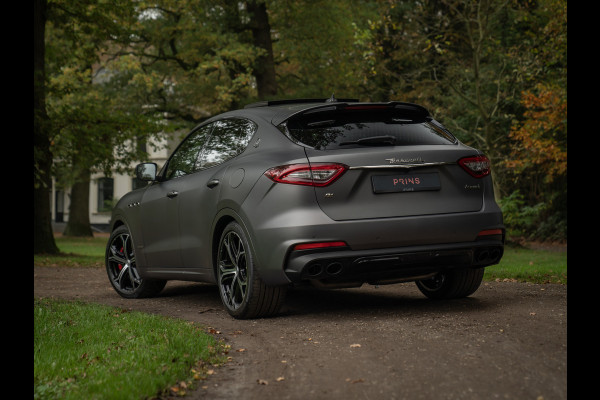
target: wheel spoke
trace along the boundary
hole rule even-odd
[[[218,265],[218,281],[224,302],[232,309],[236,309],[241,306],[245,298],[247,290],[247,277],[245,253],[245,249],[241,238],[234,232],[229,232],[222,240],[219,254]]]
[[[125,289],[125,287],[123,283],[123,281],[129,274],[128,269],[129,271],[129,265],[125,264],[121,270],[119,271],[118,275],[115,279],[115,284],[116,282],[121,290]]]
[[[246,292],[246,283],[244,282],[240,279],[240,275],[238,274],[235,278],[233,283],[232,284],[232,289],[233,293],[232,296],[237,306],[238,305],[239,306],[242,302],[245,296]]]
[[[222,261],[219,265],[220,270],[221,282],[225,282],[230,280],[234,278],[237,272],[235,267],[227,267]]]
[[[109,262],[115,262],[120,264],[124,264],[128,262],[127,261],[126,258],[120,255],[112,245],[110,249],[111,254],[108,259]]]
[[[226,249],[229,260],[233,265],[235,267],[237,266],[236,261],[235,253],[235,249],[232,249],[233,246],[235,246],[235,243],[232,243],[231,236],[231,234],[230,234],[225,238],[223,243]]]

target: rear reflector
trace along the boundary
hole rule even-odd
[[[490,174],[490,160],[486,156],[482,155],[477,155],[463,158],[458,160],[458,164],[468,173],[472,176],[477,178],[481,178]]]
[[[295,250],[319,249],[325,248],[340,247],[345,247],[348,245],[343,241],[335,241],[331,242],[322,242],[308,243],[298,244],[292,249]]]
[[[489,230],[484,230],[480,232],[479,232],[478,236],[482,236],[497,235],[502,235],[503,233],[502,229],[493,229]]]
[[[346,165],[334,163],[314,163],[312,164],[297,164],[285,165],[271,168],[265,172],[265,175],[275,182],[282,183],[302,185],[322,187],[330,184],[340,177],[348,168]]]

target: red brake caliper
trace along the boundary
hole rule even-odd
[[[118,269],[121,270],[122,270],[123,267],[122,264],[118,264]],[[121,248],[120,251],[123,255],[123,250],[124,250],[122,246]]]

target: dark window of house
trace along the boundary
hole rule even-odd
[[[113,204],[114,182],[113,178],[99,178],[98,181],[98,212],[104,212],[111,211]]]
[[[209,140],[200,157],[199,169],[206,169],[224,162],[242,153],[246,148],[257,128],[256,124],[250,120],[238,118],[228,118],[217,122]]]

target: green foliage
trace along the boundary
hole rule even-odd
[[[75,2],[56,0],[50,2],[46,30],[47,111],[51,122],[51,150],[54,156],[54,175],[65,185],[71,185],[77,181],[82,172],[102,171],[109,177],[113,170],[121,171],[128,167],[132,160],[140,160],[145,156],[134,143],[158,134],[160,130],[157,119],[144,109],[145,101],[139,83],[131,79],[133,66],[129,69],[112,67],[112,60],[106,56],[111,45],[110,38],[122,34],[125,16],[132,14],[127,2],[106,3],[89,1]],[[119,61],[118,66],[123,67],[127,63]]]
[[[152,143],[164,133],[185,130],[215,114],[258,100],[258,75],[271,62],[277,77],[277,98],[304,97],[352,97],[376,101],[398,100],[423,104],[462,141],[484,151],[491,158],[496,196],[504,199],[509,214],[531,219],[537,214],[539,227],[551,220],[558,225],[554,236],[566,235],[566,202],[559,194],[566,183],[567,104],[566,1],[441,0],[437,1],[341,0],[249,0],[234,2],[223,0],[199,0],[81,1],[51,0],[47,28],[47,100],[52,132],[51,148],[55,158],[55,175],[72,184],[80,172],[124,170],[132,161],[145,158],[136,143]],[[269,49],[257,43],[257,6],[266,5],[274,61],[268,61]],[[550,229],[532,230],[533,223],[515,221],[515,231],[548,236]],[[522,195],[518,199],[512,195],[517,189]]]
[[[528,236],[534,231],[541,215],[545,208],[544,203],[539,203],[533,206],[527,206],[525,202],[524,197],[517,189],[508,196],[501,199],[499,203],[503,213],[504,223],[507,228],[507,237],[514,238]]]
[[[525,196],[517,190],[498,201],[503,213],[504,223],[507,229],[507,235],[509,240],[519,240],[523,238],[530,240],[535,240],[562,241],[567,239],[567,227],[566,204],[561,203],[566,200],[564,194],[556,193],[551,197],[549,202],[541,202],[531,206],[526,203]]]
[[[354,28],[355,44],[365,59],[359,66],[363,79],[354,83],[364,88],[362,98],[378,100],[401,100],[423,104],[462,141],[485,152],[492,162],[494,188],[497,199],[506,198],[510,221],[514,214],[527,220],[511,222],[516,232],[542,238],[566,238],[566,201],[557,201],[561,188],[566,186],[566,136],[567,132],[566,69],[566,0],[518,1],[485,0],[476,2],[461,0],[390,2],[376,1],[378,18],[368,21],[368,25]],[[518,201],[510,194],[517,189],[523,194]],[[557,224],[556,229],[541,228],[550,221]]]
[[[184,321],[99,305],[44,299],[34,299],[34,399],[81,399],[106,398],[117,399],[148,398],[165,393],[169,395],[169,388],[176,386],[180,395],[182,387],[193,387],[196,381],[206,375],[206,366],[224,363],[223,346],[197,326]]]

